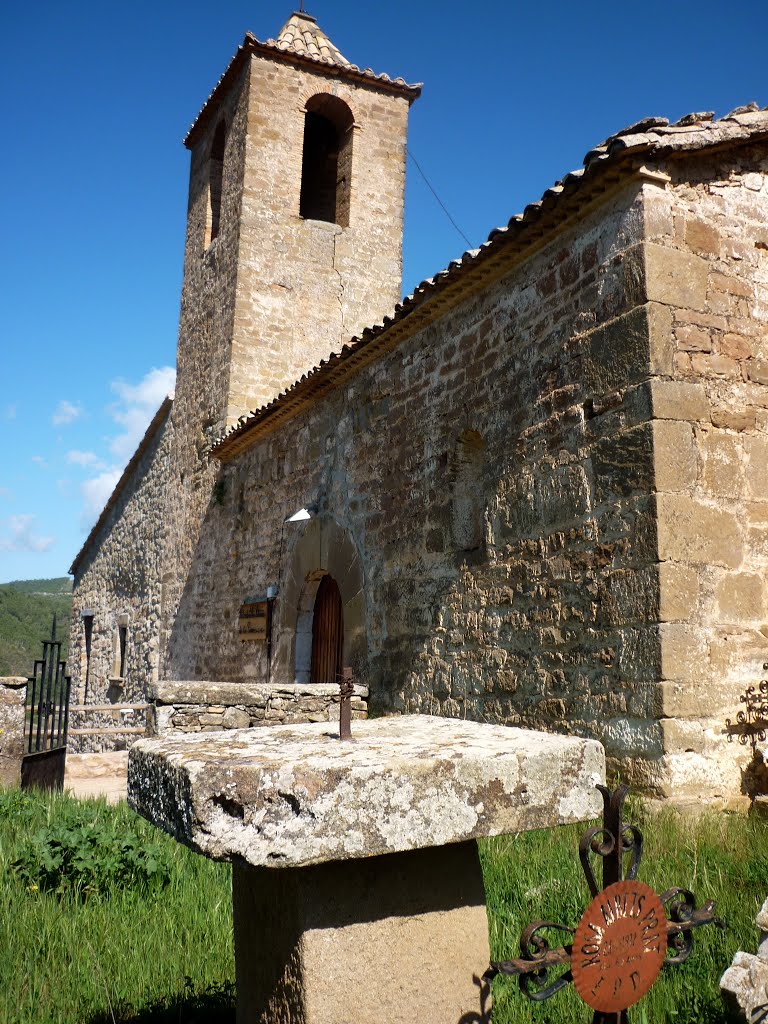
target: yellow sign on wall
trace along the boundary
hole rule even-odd
[[[264,642],[268,641],[269,623],[269,601],[258,602],[241,605],[239,611],[239,639],[243,642],[249,641]]]

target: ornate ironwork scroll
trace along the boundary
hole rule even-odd
[[[530,923],[521,934],[521,957],[492,963],[483,977],[488,983],[499,974],[517,977],[525,996],[538,1002],[549,998],[572,982],[581,998],[594,1010],[593,1024],[627,1024],[626,1010],[650,990],[664,966],[682,963],[692,952],[694,928],[713,923],[722,924],[715,915],[712,900],[698,910],[692,892],[678,886],[659,895],[636,878],[643,851],[643,836],[638,827],[624,823],[622,810],[629,788],[622,784],[614,791],[598,785],[604,801],[603,824],[585,831],[580,841],[579,856],[592,900],[575,928],[544,920]],[[566,944],[552,946],[546,935],[554,930],[572,936]],[[594,866],[601,864],[602,886],[598,886]],[[554,977],[554,971],[564,966],[566,970]]]
[[[745,709],[738,712],[735,724],[730,718],[726,719],[726,727],[728,734],[728,741],[732,742],[734,735],[738,736],[739,743],[745,746],[749,743],[754,754],[758,742],[765,742],[768,731],[768,680],[763,680],[756,686],[749,686],[745,692],[740,697],[740,702],[745,705]],[[763,667],[764,671],[768,670],[768,663],[764,663]]]

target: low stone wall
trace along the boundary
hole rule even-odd
[[[0,786],[18,786],[20,782],[20,772],[23,755],[24,725],[24,715],[27,681],[26,677],[0,677]]]
[[[149,715],[149,732],[158,735],[216,731],[286,724],[337,721],[339,716],[339,687],[331,684],[240,684],[228,682],[196,681],[160,681],[153,686],[150,699],[154,704],[154,712]],[[368,687],[356,685],[351,704],[353,719],[367,718]]]

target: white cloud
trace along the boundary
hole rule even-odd
[[[5,407],[3,414],[4,418],[8,420],[12,420],[16,419],[17,415],[17,407],[14,403]]]
[[[110,445],[111,452],[117,460],[127,461],[133,453],[163,399],[175,389],[175,370],[169,367],[151,369],[137,385],[133,385],[121,379],[117,379],[112,382],[111,387],[118,397],[118,401],[112,406],[110,411],[113,418],[123,429],[112,441]]]
[[[48,464],[44,457],[39,455],[31,456],[31,461],[39,466],[44,469],[48,468]]]
[[[53,425],[58,426],[68,425],[82,416],[83,412],[82,407],[62,399],[59,403],[52,417],[51,421]]]
[[[122,470],[114,467],[103,472],[96,477],[83,482],[80,488],[83,499],[83,511],[82,515],[84,525],[91,523],[97,519],[122,474]]]
[[[108,412],[121,431],[109,440],[109,448],[114,460],[110,466],[91,451],[70,450],[66,456],[67,462],[91,469],[98,474],[82,483],[80,489],[83,500],[82,520],[84,526],[93,522],[99,515],[121,476],[124,466],[132,455],[164,398],[173,392],[175,384],[175,371],[172,367],[152,368],[136,385],[117,378],[111,384],[111,389],[117,396],[117,400],[109,407]]]
[[[33,532],[33,527],[36,517],[31,514],[10,516],[3,524],[9,535],[0,538],[0,550],[20,552],[43,552],[48,550],[54,542],[54,537],[43,537]]]
[[[84,467],[92,467],[98,469],[106,468],[104,463],[95,453],[90,451],[71,450],[66,453],[66,462]]]

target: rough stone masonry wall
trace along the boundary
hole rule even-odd
[[[19,786],[21,777],[21,763],[24,752],[24,722],[27,680],[23,677],[0,677],[0,787]]]
[[[616,758],[662,753],[654,706],[660,656],[657,618],[646,606],[639,612],[632,588],[623,587],[622,573],[641,574],[655,602],[658,595],[650,433],[640,447],[628,443],[628,418],[611,414],[614,391],[649,379],[658,357],[648,346],[655,310],[646,303],[642,246],[644,213],[640,186],[631,186],[495,284],[484,288],[221,470],[222,503],[209,512],[174,636],[169,677],[265,681],[266,651],[237,639],[237,607],[245,597],[277,584],[285,595],[303,526],[282,521],[300,506],[319,501],[324,521],[345,534],[364,583],[366,657],[355,666],[374,712],[417,711],[570,731],[598,737]],[[480,435],[484,464],[475,512],[483,526],[480,548],[467,550],[466,530],[457,530],[457,500],[466,515],[466,494],[456,496],[457,447],[469,431]],[[295,653],[280,646],[271,674],[275,684],[295,679]],[[296,611],[277,600],[276,633]]]
[[[170,414],[166,413],[130,476],[113,508],[82,560],[75,575],[68,670],[72,675],[72,704],[144,703],[150,685],[158,677],[162,547],[169,458],[172,438]],[[81,750],[110,748],[119,737],[114,733],[99,737],[78,737],[76,729],[117,728],[111,715],[85,713],[70,716],[70,747]],[[86,654],[82,610],[92,610],[94,617],[87,694],[85,687]],[[126,625],[126,652],[124,677],[118,677],[118,629]]]
[[[253,56],[251,62],[244,183],[231,370],[228,423],[270,401],[354,335],[391,313],[400,296],[408,98],[359,83],[353,84],[319,71]],[[306,220],[299,216],[305,105],[316,94],[332,95],[349,106],[354,118],[349,226],[345,227],[316,220]]]
[[[768,162],[764,147],[669,164],[670,183],[664,188],[650,188],[646,200],[648,293],[661,306],[657,329],[672,341],[663,378],[654,384],[653,402],[657,440],[656,462],[661,599],[661,677],[659,701],[665,753],[662,772],[668,792],[696,794],[703,778],[722,793],[740,791],[739,744],[726,742],[725,718],[736,719],[741,692],[764,677],[763,665],[768,659],[768,257]]]
[[[209,158],[218,121],[216,116],[191,153],[188,214],[180,317],[175,398],[170,416],[146,451],[100,533],[91,542],[75,579],[70,664],[76,701],[138,703],[145,701],[149,686],[161,675],[168,633],[182,593],[201,523],[211,498],[217,468],[208,466],[207,448],[225,425],[229,352],[234,304],[247,112],[248,68],[228,92],[219,112],[226,125],[219,236],[206,245],[209,216]],[[129,617],[126,679],[114,686],[115,640],[119,617]],[[84,692],[85,654],[81,609],[95,610],[89,693]],[[107,749],[121,739],[118,734],[80,740],[73,734],[72,745],[85,750]],[[73,728],[117,727],[112,715],[89,715],[73,722]],[[136,726],[135,715],[126,724]]]
[[[166,645],[184,588],[203,519],[210,503],[217,499],[213,491],[217,468],[209,464],[207,452],[211,442],[225,427],[238,262],[248,107],[249,76],[247,64],[229,91],[191,152],[189,196],[177,355],[176,387],[173,414],[174,435],[169,470],[165,542],[161,568],[162,594],[161,666],[165,663]],[[216,129],[222,118],[226,127],[219,234],[209,244],[209,159]]]
[[[247,114],[248,70],[233,84],[219,112],[226,125],[219,236],[206,246],[209,215],[209,157],[218,120],[216,116],[191,155],[175,392],[172,411],[131,476],[118,503],[89,547],[75,578],[70,664],[76,702],[144,702],[149,687],[162,673],[167,638],[212,491],[217,468],[209,466],[207,453],[211,440],[224,428],[228,374],[227,366],[236,277]],[[114,684],[118,621],[128,616],[126,679]],[[94,615],[89,692],[85,693],[85,651],[81,609],[92,608]],[[81,750],[107,750],[123,737],[116,733],[80,738],[74,733],[71,744]],[[119,728],[111,713],[73,718],[73,728]],[[126,716],[126,725],[140,724],[133,715]]]

